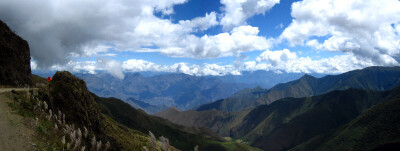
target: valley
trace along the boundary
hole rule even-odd
[[[78,77],[81,78],[87,82],[88,88],[93,92],[102,97],[115,97],[123,100],[135,108],[139,108],[151,114],[164,110],[170,107],[175,107],[181,110],[186,110],[194,108],[207,103],[226,98],[243,89],[261,86],[268,88],[276,84],[286,82],[297,79],[303,75],[302,73],[294,73],[280,74],[272,72],[262,71],[257,71],[253,72],[247,72],[242,75],[212,76],[200,77],[183,74],[169,73],[158,74],[144,73],[126,73],[125,79],[119,79],[107,73],[89,74],[74,74]],[[317,76],[322,76],[319,74],[314,74]]]
[[[400,74],[398,67],[372,67],[361,70],[353,71],[335,76],[329,76],[318,79],[310,76],[306,76],[294,81],[278,85],[268,90],[260,88],[242,90],[231,97],[201,106],[195,110],[182,111],[172,108],[156,114],[178,124],[189,126],[209,127],[221,135],[235,139],[240,139],[252,145],[265,150],[274,150],[278,151],[291,149],[300,150],[314,150],[325,145],[329,141],[326,135],[332,135],[333,131],[337,131],[347,123],[350,123],[363,113],[378,104],[383,104],[387,101],[396,100],[400,98],[399,80]],[[245,104],[239,101],[255,101],[267,98],[272,98],[273,94],[280,94],[282,98],[269,103],[259,104],[252,108],[243,109],[239,111],[231,112],[224,110],[237,104],[243,108]],[[400,135],[396,132],[392,132],[390,140],[394,141],[398,139]],[[335,85],[331,85],[319,81],[332,81],[332,79],[339,82],[331,82]],[[387,80],[371,80],[378,77],[383,77]],[[396,129],[396,124],[386,126]],[[337,150],[331,146],[330,149],[326,148],[323,150]],[[348,148],[341,148],[345,150],[354,146],[349,145]],[[357,79],[355,82],[347,79]],[[356,81],[368,81],[370,83],[360,82]],[[371,146],[368,150],[378,146]],[[303,91],[297,91],[302,87]],[[317,93],[322,93],[321,95],[314,95]],[[320,91],[328,91],[324,93]]]

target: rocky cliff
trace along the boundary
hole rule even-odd
[[[23,39],[14,33],[5,23],[0,20],[0,85],[7,86],[21,86],[32,85],[31,77],[30,58],[30,52],[28,43]]]

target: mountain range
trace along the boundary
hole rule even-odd
[[[156,114],[178,124],[189,126],[207,127],[224,136],[242,140],[253,146],[266,150],[271,150],[276,151],[293,149],[298,150],[335,150],[331,142],[349,145],[338,150],[348,150],[353,147],[357,147],[361,141],[353,141],[353,144],[345,144],[348,142],[336,140],[332,135],[339,135],[345,126],[350,124],[365,112],[369,112],[377,104],[388,101],[395,100],[400,98],[400,86],[399,82],[400,72],[399,67],[372,67],[361,70],[357,70],[339,75],[316,78],[306,75],[298,80],[278,85],[269,90],[258,87],[251,89],[245,89],[235,94],[229,98],[219,100],[213,103],[201,106],[196,110],[182,111],[172,108]],[[396,131],[392,133],[384,134],[383,138],[389,138],[385,141],[377,141],[367,134],[359,139],[371,139],[377,143],[370,145],[368,150],[391,141],[396,141],[400,135]],[[253,105],[256,107],[251,107],[241,108],[233,112],[226,112],[228,108],[236,105],[240,107],[246,106],[247,101],[255,101],[265,99],[273,98],[273,96],[283,97],[270,103],[264,102],[263,105]],[[391,125],[385,124],[386,128],[397,129],[400,125]],[[390,112],[396,117],[399,112]],[[371,124],[380,124],[372,121]],[[347,135],[354,133],[344,133]],[[299,97],[305,95],[307,97]],[[368,127],[368,123],[364,126]]]
[[[249,86],[245,84],[231,83],[227,83],[217,78],[208,78],[192,76],[184,74],[165,74],[147,77],[142,75],[139,73],[126,73],[124,79],[118,79],[106,73],[96,75],[90,74],[75,74],[76,76],[81,78],[86,81],[89,89],[96,94],[103,97],[115,97],[124,100],[133,106],[144,110],[149,113],[153,113],[169,107],[176,107],[182,109],[189,109],[199,105],[230,96],[234,93]]]
[[[133,73],[131,72],[125,73],[125,79],[119,79],[103,71],[99,71],[95,74],[74,73],[74,75],[86,81],[88,86],[89,90],[102,97],[115,97],[123,100],[134,107],[139,108],[149,113],[155,113],[166,109],[169,107],[175,107],[181,110],[191,109],[200,105],[213,102],[220,99],[226,98],[232,95],[236,92],[245,88],[251,88],[256,87],[269,88],[277,84],[294,80],[300,78],[305,73],[279,73],[271,71],[257,70],[259,71],[245,71],[238,75],[210,76],[194,76],[178,73],[156,72],[139,72]],[[46,77],[54,75],[54,72],[48,71],[34,71],[38,76]],[[323,74],[311,74],[317,77],[323,76]]]
[[[289,97],[293,97],[297,98],[322,94],[335,90],[342,90],[350,88],[354,88],[374,90],[389,90],[400,84],[400,67],[376,67],[368,67],[364,69],[352,71],[337,75],[330,75],[320,78],[316,78],[310,75],[303,75],[300,79],[285,83],[279,84],[269,89],[254,88],[253,90],[249,89],[246,89],[237,93],[231,97],[219,100],[212,103],[206,104],[198,107],[197,111],[215,109],[223,111],[238,111],[265,104],[269,104],[279,99]]]
[[[86,81],[89,89],[96,94],[103,97],[115,97],[124,100],[133,107],[142,109],[148,113],[155,113],[168,108],[169,107],[175,107],[181,110],[191,109],[197,106],[215,101],[220,99],[227,98],[242,89],[259,86],[268,88],[279,83],[297,79],[303,75],[302,73],[277,73],[270,71],[256,71],[252,72],[245,72],[241,75],[211,76],[207,76],[201,77],[175,73],[125,73],[125,79],[120,79],[116,78],[107,73],[91,74],[84,74],[76,73],[75,75]],[[322,76],[319,74],[314,74],[317,76]]]
[[[348,150],[359,145],[365,141],[355,141],[351,144],[333,136],[345,135],[340,138],[346,138],[346,135],[355,135],[358,129],[354,128],[353,123],[358,123],[362,125],[357,127],[371,127],[368,129],[361,129],[360,133],[366,136],[355,136],[359,139],[372,139],[376,143],[367,148],[371,149],[379,145],[400,139],[400,124],[390,117],[398,117],[400,113],[395,111],[400,110],[394,107],[383,113],[378,113],[371,111],[375,105],[389,101],[396,100],[400,103],[400,86],[391,90],[385,91],[365,90],[352,88],[345,90],[335,90],[328,93],[316,96],[300,98],[286,98],[278,100],[268,105],[261,105],[251,110],[244,110],[240,112],[225,112],[216,110],[200,111],[178,111],[175,109],[171,109],[155,114],[168,119],[176,123],[191,126],[202,126],[209,127],[222,135],[242,140],[253,146],[266,150],[277,151],[293,149],[298,150],[320,150],[317,148],[325,148],[322,150],[335,150],[341,146],[333,147],[338,143],[342,143],[348,145],[339,150]],[[381,129],[387,129],[379,136],[387,140],[381,141],[374,139],[372,134],[366,132],[370,131],[379,132],[372,129],[375,127],[368,124],[373,124],[386,127]],[[371,116],[375,114],[394,114],[387,117],[383,116],[375,117],[377,121],[364,117],[364,114]],[[360,123],[360,118],[369,120],[370,122]],[[352,127],[352,131],[342,127],[347,126]],[[379,120],[383,120],[387,124],[382,124]],[[383,107],[378,108],[383,112]],[[326,148],[323,147],[331,145]]]

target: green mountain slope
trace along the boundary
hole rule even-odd
[[[149,147],[151,146],[146,134],[136,132],[129,128],[125,128],[119,123],[104,114],[101,114],[100,109],[89,91],[88,91],[84,81],[75,77],[68,72],[64,71],[65,72],[57,72],[54,76],[52,81],[48,82],[34,75],[34,83],[42,83],[36,94],[31,92],[32,96],[25,98],[17,99],[20,100],[30,100],[27,102],[22,102],[21,107],[25,108],[25,112],[29,112],[30,116],[34,117],[35,113],[43,125],[39,126],[41,137],[43,134],[45,138],[44,141],[48,149],[46,150],[55,150],[51,146],[55,146],[59,150],[68,148],[61,143],[61,137],[69,143],[74,143],[74,140],[72,136],[77,132],[85,133],[85,137],[81,137],[79,143],[75,143],[79,147],[95,150],[96,146],[92,141],[94,139],[102,143],[110,142],[109,146],[111,150],[141,150],[145,146]],[[56,124],[60,128],[51,128]]]
[[[277,151],[290,149],[311,139],[319,135],[330,132],[354,119],[364,111],[377,104],[384,101],[396,98],[400,98],[400,89],[397,88],[392,90],[383,92],[367,90],[351,89],[340,91],[333,91],[327,94],[313,97],[299,98],[288,98],[279,100],[269,105],[263,105],[258,107],[253,110],[246,116],[241,124],[236,129],[232,130],[237,132],[233,137],[243,138],[255,146],[267,150]]]
[[[322,144],[330,140],[333,135],[340,129],[363,113],[368,112],[370,108],[382,102],[393,99],[400,98],[400,87],[396,87],[395,89],[384,91],[364,90],[351,88],[346,90],[337,90],[321,95],[311,97],[297,98],[284,98],[267,105],[262,105],[246,112],[225,112],[216,110],[198,111],[180,111],[171,109],[157,114],[174,122],[190,126],[206,126],[225,136],[229,136],[235,139],[240,139],[254,146],[265,150],[280,151],[295,148],[299,150],[314,150]],[[382,124],[382,128],[391,127],[391,125],[384,121],[380,121],[379,118],[384,118],[380,120],[385,120],[385,114],[376,111],[377,115],[382,114],[384,115],[372,119],[378,124]],[[397,141],[385,135],[381,138],[387,138],[392,141]],[[357,134],[350,130],[347,135]],[[395,120],[395,117],[386,116],[391,120]],[[371,141],[378,141],[370,136]],[[224,125],[219,127],[217,125]]]
[[[231,131],[232,127],[236,125],[241,122],[244,117],[250,110],[244,110],[240,112],[226,112],[213,109],[212,110],[200,111],[193,110],[181,111],[175,108],[170,108],[166,110],[155,114],[157,116],[167,119],[172,122],[177,124],[186,126],[191,127],[207,127],[221,135],[226,136],[230,136]]]
[[[177,126],[171,123],[166,120],[148,115],[143,111],[134,109],[128,104],[118,99],[114,98],[102,98],[95,96],[95,102],[99,103],[103,113],[111,117],[117,121],[123,124],[132,129],[137,130],[146,134],[148,131],[152,131],[156,136],[164,136],[170,139],[170,143],[180,149],[189,150],[193,148],[193,146],[198,145],[202,148],[206,147],[207,143],[200,141],[206,141],[201,137],[195,135],[197,131],[193,130],[191,134],[182,130],[188,130],[190,129],[182,126]],[[207,137],[210,139],[216,141],[218,136],[214,137]],[[204,133],[204,137],[206,137],[206,133]],[[212,133],[211,131],[208,132]]]
[[[89,132],[89,137],[83,141],[90,143],[90,138],[95,137],[103,142],[110,142],[113,150],[141,150],[145,145],[148,149],[151,145],[147,135],[149,131],[153,132],[156,138],[163,136],[169,139],[169,143],[176,148],[182,150],[192,150],[197,144],[200,150],[257,150],[259,149],[235,142],[227,142],[221,137],[214,132],[206,128],[191,128],[177,125],[161,118],[146,114],[144,111],[135,109],[128,104],[116,98],[101,98],[88,91],[84,81],[77,78],[65,70],[64,72],[57,72],[47,87],[43,86],[40,90],[38,98],[48,103],[50,108],[56,113],[59,111],[65,114],[65,121],[71,125],[81,129],[87,128]],[[39,79],[37,81],[44,81]]]
[[[116,121],[132,129],[145,133],[151,131],[157,136],[163,136],[169,138],[171,145],[179,149],[185,150],[189,150],[193,149],[193,146],[198,145],[200,150],[259,150],[257,149],[240,143],[232,142],[224,142],[224,139],[214,132],[209,129],[205,128],[191,128],[178,125],[174,124],[167,120],[161,118],[146,114],[144,111],[135,109],[128,104],[118,99],[114,98],[102,98],[97,96],[93,94],[96,102],[101,106],[102,113],[111,117]]]
[[[258,105],[257,100],[261,98],[263,96],[268,93],[267,89],[264,89],[260,87],[255,87],[257,88],[249,89],[251,88],[244,89],[236,93],[230,97],[225,99],[221,99],[214,102],[202,105],[196,108],[197,111],[204,111],[208,110],[215,109],[222,111],[238,111]]]
[[[308,150],[312,149],[323,150],[371,150],[381,148],[386,145],[391,144],[393,148],[400,149],[400,145],[394,146],[400,143],[400,99],[398,98],[388,101],[384,102],[373,107],[362,114],[350,122],[345,126],[340,128],[333,133],[328,137],[321,139],[323,137],[316,138],[311,141],[301,145],[292,150]],[[389,148],[384,149],[389,151]],[[310,148],[309,146],[313,147],[315,148]]]

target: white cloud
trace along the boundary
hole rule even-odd
[[[32,56],[36,61],[38,67],[45,68],[54,65],[65,65],[71,61],[71,57],[86,56],[91,57],[100,53],[107,53],[111,47],[117,51],[140,51],[142,46],[155,46],[161,48],[153,51],[162,50],[172,50],[176,48],[181,51],[172,54],[174,55],[198,58],[197,54],[203,54],[200,52],[192,52],[193,50],[182,46],[182,41],[188,42],[193,37],[199,39],[191,33],[198,31],[202,31],[218,24],[215,12],[211,12],[202,17],[198,17],[191,20],[180,21],[176,24],[168,19],[163,19],[155,16],[154,12],[160,12],[166,15],[173,13],[173,6],[179,4],[185,3],[187,0],[148,0],[144,1],[138,0],[129,1],[109,0],[90,0],[86,1],[72,0],[67,1],[59,0],[39,0],[35,1],[15,0],[11,1],[7,0],[0,0],[0,17],[25,39],[30,43]]]
[[[284,26],[281,22],[280,24],[275,26],[274,28],[277,29],[283,29]]]
[[[255,59],[259,62],[260,62],[265,60],[270,62],[272,65],[276,65],[282,62],[288,61],[290,60],[297,59],[297,54],[294,52],[290,52],[290,50],[286,49],[282,49],[284,50],[273,51],[267,50],[263,52],[260,56]]]
[[[155,64],[152,62],[150,62],[143,60],[129,59],[131,60],[124,61],[122,64],[122,68],[126,71],[133,72],[150,71],[163,71],[168,72],[168,69],[164,69],[160,68],[163,66],[156,64]]]
[[[55,71],[55,70],[60,71],[65,70],[75,72],[84,72],[92,74],[96,74],[96,70],[105,70],[97,65],[96,61],[86,61],[78,62],[74,61],[70,61],[66,64],[62,65],[58,64],[57,65],[53,65],[48,69]],[[31,69],[34,70],[42,70],[42,68],[36,67],[35,69]],[[35,64],[37,63],[34,61],[30,63],[32,67],[32,63]]]
[[[292,10],[291,14],[294,18],[291,24],[285,29],[279,38],[288,40],[291,45],[302,45],[305,43],[309,46],[319,49],[333,51],[337,51],[354,54],[357,58],[366,58],[371,60],[378,65],[399,65],[400,59],[400,36],[397,29],[400,23],[400,1],[396,0],[369,0],[365,1],[357,0],[334,0],[330,1],[320,0],[304,0],[292,4]],[[321,43],[317,40],[312,38],[313,36],[322,37],[329,37]]]
[[[200,66],[201,65],[190,65],[187,63],[182,62],[173,64],[169,66],[156,64],[155,63],[143,60],[129,59],[131,60],[124,61],[122,65],[122,68],[127,72],[134,72],[149,71],[170,72],[178,72],[196,76],[206,76],[210,75],[219,76],[230,74],[237,75],[241,73],[232,65],[227,65],[207,64],[207,63]]]
[[[234,56],[238,55],[243,52],[258,50],[264,50],[270,48],[272,45],[272,40],[257,35],[259,31],[257,27],[247,26],[240,26],[235,28],[229,33],[222,33],[212,36],[205,35],[200,38],[192,35],[187,36],[185,39],[175,42],[173,46],[158,50],[162,53],[170,56],[181,57],[206,58],[214,58],[221,57]]]
[[[293,21],[280,36],[278,40],[287,40],[292,46],[299,45],[306,45],[317,49],[340,52],[341,55],[316,60],[308,57],[301,57],[287,49],[270,51],[275,40],[259,36],[259,28],[247,25],[246,20],[254,15],[263,14],[279,3],[279,0],[222,0],[223,10],[221,15],[213,12],[188,20],[181,20],[175,23],[171,20],[157,17],[153,14],[158,11],[164,15],[174,14],[173,6],[184,3],[188,0],[149,0],[145,1],[91,0],[84,1],[72,0],[67,1],[57,0],[38,0],[34,1],[18,0],[0,0],[0,17],[14,30],[29,42],[34,61],[31,65],[33,70],[46,68],[94,73],[98,70],[106,70],[118,77],[123,79],[123,72],[136,71],[153,71],[180,72],[196,76],[213,75],[240,74],[240,71],[267,70],[273,70],[279,72],[303,72],[338,73],[373,65],[399,65],[400,59],[400,8],[400,2],[396,0],[334,0],[330,1],[318,0],[305,0],[293,3],[292,10]],[[87,61],[79,62],[73,61],[74,57],[90,57],[115,56],[121,51],[146,52],[158,52],[172,57],[205,58],[215,58],[233,56],[241,56],[243,52],[249,52],[259,50],[265,51],[255,60],[245,61],[246,59],[236,61],[234,65],[208,64],[195,65],[182,62],[167,66],[146,61],[133,59],[122,62],[100,58],[99,61]],[[225,32],[214,35],[197,36],[193,33],[204,31],[216,25],[222,25]],[[283,28],[282,23],[275,28]]]
[[[242,66],[240,68],[241,71],[252,71],[261,70],[265,70],[269,71],[272,66],[273,65],[269,64],[253,61],[246,61],[248,62],[244,62]]]
[[[37,63],[34,61],[30,61],[31,70],[36,70],[37,68]]]
[[[99,64],[101,69],[102,68],[108,71],[111,75],[120,79],[124,79],[124,75],[122,66],[120,62],[113,60],[102,58],[101,58],[97,60],[98,66]]]
[[[173,5],[178,4],[182,4],[188,1],[186,0],[154,0],[156,1],[152,1],[152,3],[156,3],[157,4],[155,8],[156,11],[160,11],[165,15],[169,15],[173,13]]]
[[[342,55],[338,55],[331,57],[314,60],[309,57],[298,57],[295,52],[291,52],[288,48],[283,50],[273,51],[268,50],[263,52],[259,57],[256,58],[257,62],[253,61],[246,62],[242,70],[263,70],[282,71],[290,73],[322,73],[326,74],[333,73],[341,73],[357,69],[366,68],[364,67],[378,65],[371,60],[372,59],[357,57],[350,53]]]
[[[110,48],[111,50],[112,46],[106,45],[96,45],[92,46],[88,45],[87,46],[83,46],[83,49],[82,47],[85,56],[93,56],[103,52],[108,52]]]
[[[191,29],[195,31],[198,30],[202,31],[206,30],[211,27],[219,24],[217,20],[215,11],[205,15],[205,17],[197,17],[191,20],[183,20],[179,21],[179,25],[180,25],[184,28],[186,28]]]
[[[112,75],[123,80],[124,76],[124,72],[135,72],[150,71],[178,73],[183,73],[195,76],[213,76],[236,75],[240,75],[242,71],[253,71],[260,70],[273,71],[279,73],[285,72],[288,73],[315,73],[332,74],[341,73],[370,66],[376,66],[377,64],[368,58],[361,58],[349,53],[342,55],[338,55],[331,57],[314,60],[309,57],[298,57],[296,53],[286,49],[273,51],[267,50],[260,54],[255,61],[248,61],[233,65],[224,65],[204,63],[203,65],[190,64],[183,62],[176,63],[171,65],[162,65],[139,59],[131,59],[124,61],[121,63],[117,61],[102,58],[97,61],[91,61],[75,62],[71,61],[65,65],[54,65],[50,68],[53,70],[68,70],[74,72],[85,72],[94,74],[98,71],[104,70],[109,72]],[[31,66],[35,66],[33,62]],[[38,68],[33,68],[34,70]]]
[[[11,1],[5,0],[0,0],[0,17],[14,30],[30,43],[31,55],[35,61],[34,68],[43,69],[66,69],[74,71],[84,70],[93,73],[97,70],[106,70],[108,64],[99,67],[97,63],[79,62],[73,61],[78,57],[91,57],[114,56],[122,51],[141,52],[159,52],[170,57],[207,58],[214,58],[234,56],[240,56],[244,52],[269,49],[272,45],[272,40],[258,35],[259,31],[257,27],[247,26],[244,22],[247,18],[259,14],[263,14],[280,1],[278,0],[223,1],[225,15],[212,12],[208,13],[203,16],[194,18],[190,20],[181,20],[176,23],[169,19],[160,18],[154,15],[155,12],[160,12],[164,15],[172,14],[174,5],[185,3],[188,0],[148,0],[144,1],[136,0],[130,1],[108,0],[91,0],[85,1],[71,0],[67,1],[59,0],[39,0],[35,1],[15,0]],[[193,75],[218,75],[230,73],[237,74],[231,67],[218,65],[190,65],[185,64],[176,64],[176,70]],[[204,31],[214,26],[221,25],[216,17],[222,15],[223,27],[232,26],[225,32],[214,35],[195,36],[195,32]],[[140,68],[148,69],[149,64],[142,63],[143,67],[127,68],[129,70],[141,70]],[[238,18],[232,14],[235,8],[243,16]],[[118,71],[116,76],[123,77]],[[166,68],[170,70],[169,66],[160,66]],[[234,22],[225,22],[230,19]]]
[[[221,20],[221,25],[222,23],[224,29],[228,30],[234,28],[232,27],[243,25],[245,24],[247,19],[255,15],[260,14],[265,14],[265,12],[271,9],[274,5],[278,4],[280,0],[221,0],[221,4],[224,5],[223,10],[225,13],[223,16]]]
[[[196,76],[208,76],[206,75],[221,76],[230,74],[233,75],[240,75],[240,72],[245,71],[252,71],[261,70],[292,73],[314,73],[335,74],[377,65],[370,59],[357,57],[350,53],[342,55],[338,55],[331,57],[314,60],[309,57],[298,57],[296,53],[284,48],[283,50],[272,51],[268,50],[264,51],[261,55],[257,57],[256,61],[246,61],[239,65],[222,65],[214,64],[192,65],[183,62],[174,64],[170,66],[160,65],[147,61],[134,59],[128,60],[123,63],[123,67],[124,71],[129,72],[151,71],[172,72],[178,72]]]

